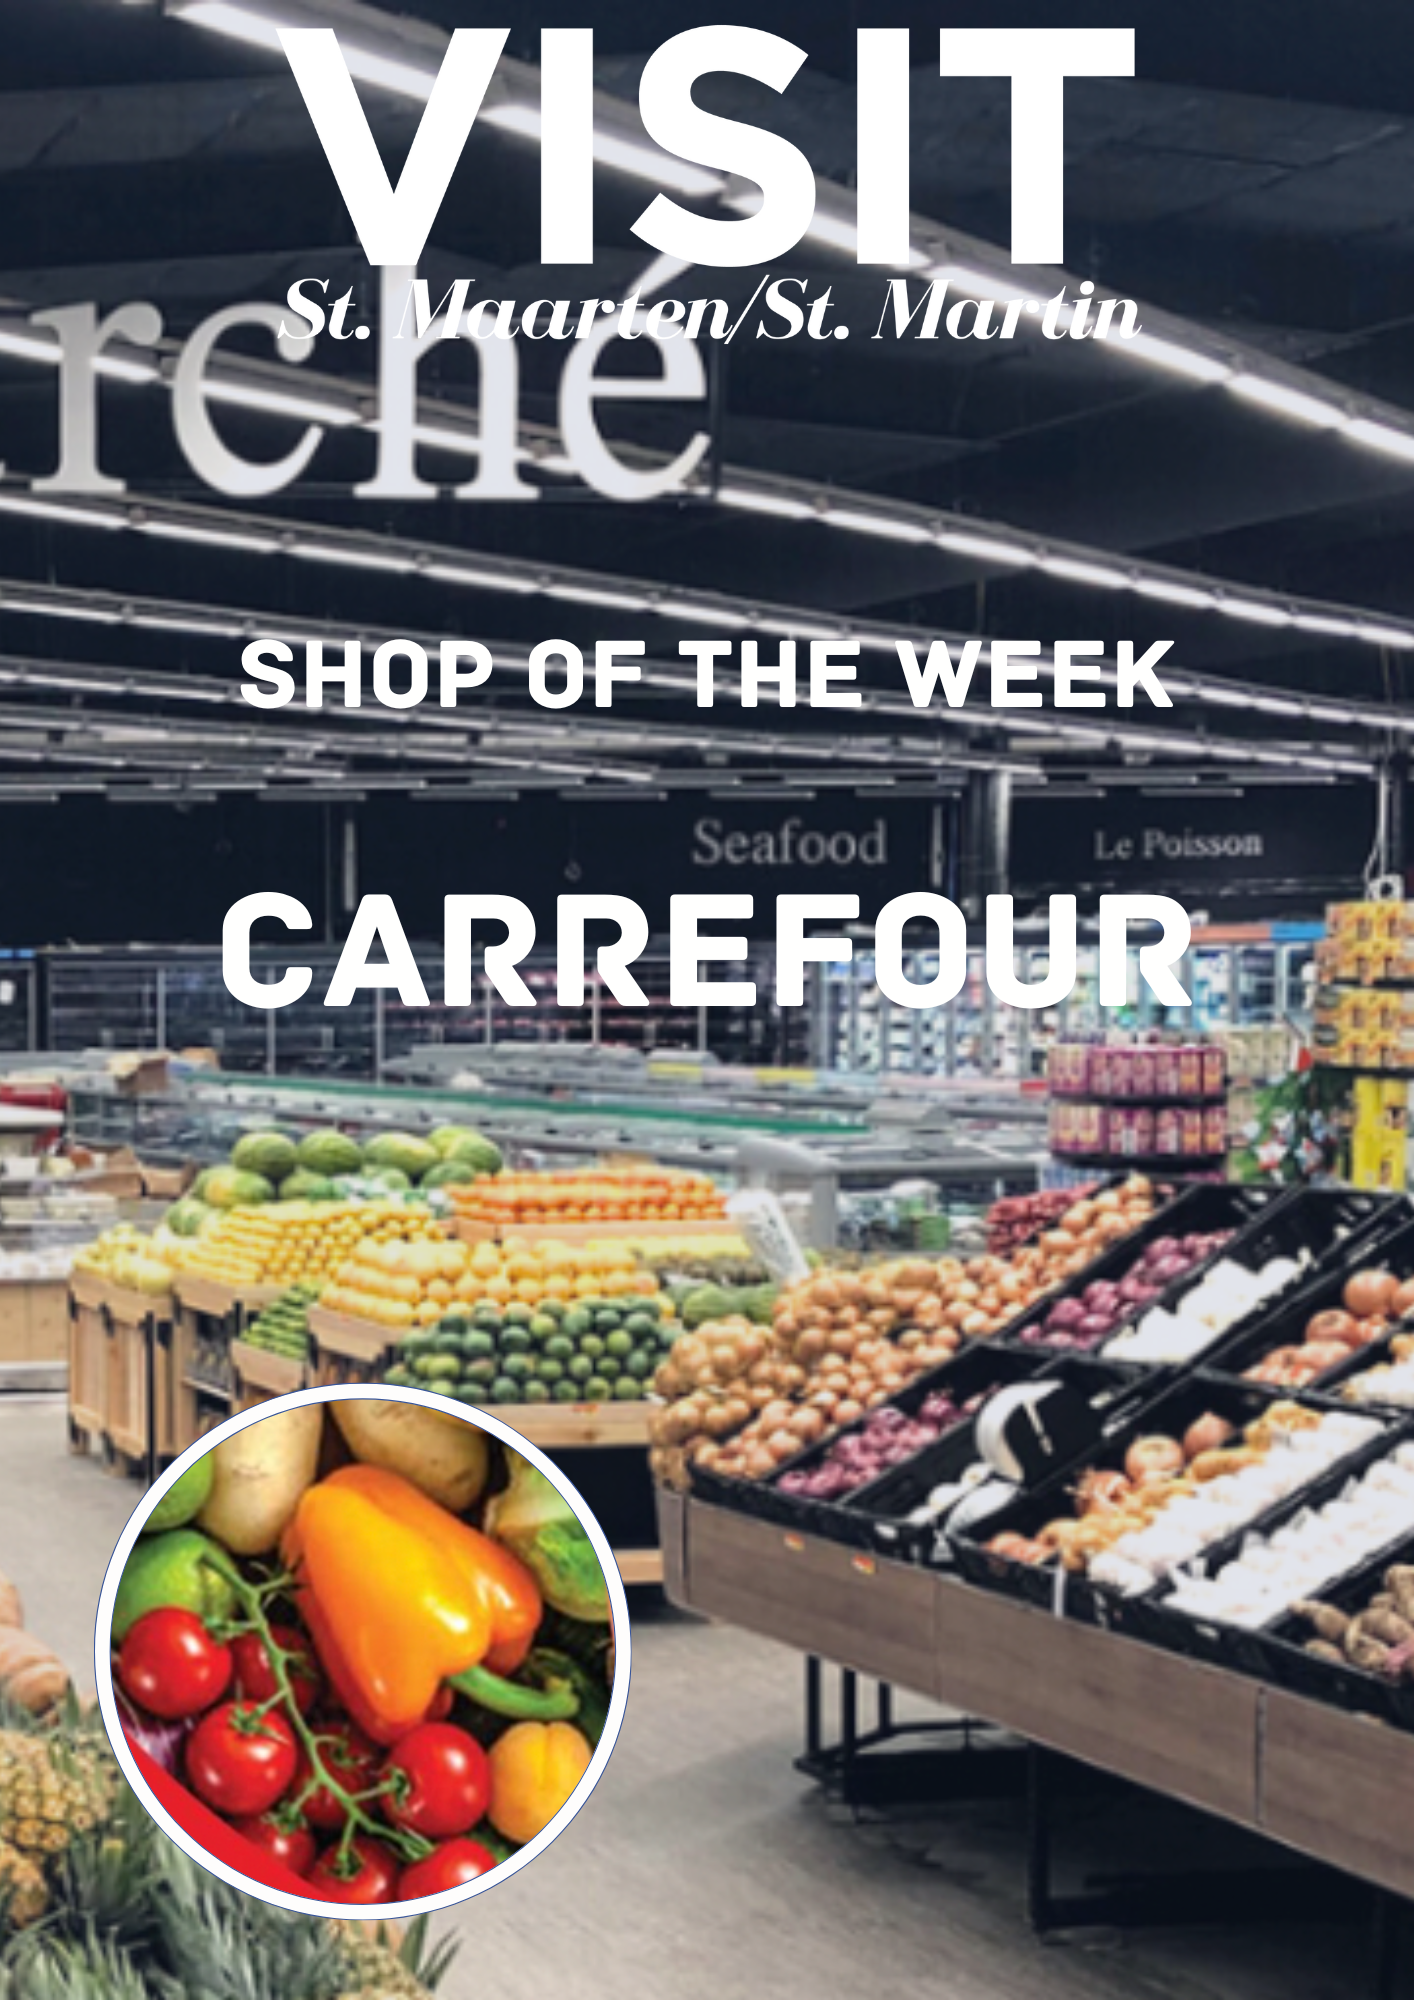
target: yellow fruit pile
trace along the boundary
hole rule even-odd
[[[331,1277],[362,1242],[405,1244],[441,1238],[443,1230],[428,1212],[392,1202],[337,1202],[321,1201],[235,1208],[225,1212],[194,1238],[174,1239],[166,1252],[181,1271],[231,1285],[284,1284]]]
[[[162,1295],[171,1289],[173,1274],[172,1264],[155,1249],[151,1240],[130,1224],[119,1224],[106,1231],[92,1243],[84,1246],[74,1255],[74,1268],[107,1278],[113,1284],[154,1296]]]
[[[320,1303],[328,1309],[398,1330],[433,1323],[455,1296],[455,1285],[465,1272],[469,1252],[463,1243],[434,1238],[430,1231],[417,1241],[370,1235],[354,1246],[352,1254],[338,1265],[333,1282],[325,1286]]]
[[[546,1299],[607,1298],[620,1294],[652,1294],[658,1289],[656,1276],[641,1269],[630,1244],[613,1240],[572,1245],[552,1240],[514,1245],[481,1243],[470,1252],[464,1273],[452,1288],[456,1300],[470,1304],[484,1299],[498,1305],[520,1302],[534,1307]]]

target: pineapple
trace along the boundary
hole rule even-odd
[[[113,1804],[116,1772],[105,1750],[94,1743],[67,1743],[62,1737],[0,1730],[0,1841],[25,1856],[40,1858],[62,1855],[77,1837],[92,1832],[107,1818]]]
[[[42,1869],[32,1858],[7,1841],[0,1840],[0,1913],[17,1929],[30,1925],[43,1915],[48,1905],[48,1893]]]

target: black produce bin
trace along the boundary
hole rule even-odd
[[[1315,1636],[1306,1621],[1289,1614],[1256,1634],[1247,1634],[1254,1670],[1293,1693],[1349,1710],[1375,1715],[1404,1729],[1414,1729],[1414,1682],[1404,1676],[1395,1682],[1347,1662],[1339,1664],[1318,1658],[1305,1651],[1305,1639]],[[1365,1607],[1380,1588],[1385,1573],[1392,1565],[1414,1563],[1414,1538],[1406,1538],[1374,1556],[1346,1576],[1316,1593],[1316,1600],[1351,1614]]]
[[[872,1487],[863,1487],[837,1501],[814,1500],[781,1492],[776,1482],[788,1470],[808,1470],[818,1465],[841,1437],[861,1430],[865,1417],[835,1430],[783,1463],[769,1479],[760,1481],[732,1479],[700,1466],[689,1467],[693,1490],[703,1499],[726,1505],[789,1528],[865,1548],[874,1545],[868,1516],[857,1510]],[[952,1359],[918,1377],[881,1407],[895,1407],[912,1417],[930,1394],[943,1390],[963,1402],[1016,1382],[1033,1379],[1046,1371],[1049,1357],[1043,1354],[1022,1355],[1001,1350],[993,1342],[979,1341],[962,1348]],[[946,1436],[971,1438],[972,1424],[966,1420]]]
[[[1303,1345],[1306,1326],[1317,1312],[1340,1307],[1345,1283],[1356,1268],[1384,1268],[1400,1279],[1414,1276],[1414,1217],[1407,1217],[1393,1230],[1361,1238],[1337,1267],[1332,1261],[1314,1279],[1276,1305],[1267,1304],[1248,1317],[1202,1356],[1204,1372],[1239,1378],[1278,1348]],[[1386,1335],[1366,1348],[1352,1350],[1349,1358],[1306,1385],[1323,1393],[1338,1394],[1341,1383],[1387,1357],[1390,1341],[1400,1327],[1393,1324]]]
[[[1268,1189],[1206,1185],[1194,1187],[1079,1276],[1068,1287],[1030,1310],[1003,1338],[1019,1341],[1020,1328],[1042,1319],[1058,1297],[1076,1296],[1096,1278],[1118,1278],[1131,1269],[1146,1246],[1158,1237],[1231,1227],[1236,1231],[1229,1242],[1168,1286],[1156,1300],[1134,1310],[1130,1325],[1155,1305],[1172,1310],[1220,1259],[1229,1259],[1255,1271],[1273,1258],[1311,1254],[1314,1272],[1343,1267],[1354,1254],[1375,1256],[1379,1245],[1411,1220],[1404,1198],[1345,1188],[1295,1188],[1273,1195]],[[1222,1210],[1221,1197],[1268,1195],[1256,1208]],[[1256,1322],[1251,1314],[1218,1339],[1222,1340]],[[1216,1342],[1188,1365],[1206,1366]],[[1272,1310],[1273,1300],[1257,1308],[1258,1315]]]
[[[1028,1565],[997,1554],[985,1545],[1001,1533],[1016,1533],[1030,1540],[1057,1518],[1074,1518],[1072,1487],[1081,1465],[1076,1465],[981,1523],[975,1536],[965,1530],[950,1538],[953,1560],[968,1581],[1087,1622],[1137,1633],[1136,1608],[1145,1601],[1091,1583],[1086,1575],[1063,1573],[1055,1559],[1041,1565]],[[1181,1439],[1191,1424],[1207,1413],[1219,1415],[1240,1431],[1279,1401],[1289,1401],[1328,1411],[1329,1401],[1308,1395],[1286,1395],[1259,1386],[1196,1375],[1183,1378],[1163,1393],[1108,1427],[1103,1445],[1083,1463],[1083,1469],[1122,1469],[1129,1446],[1139,1437],[1154,1434]],[[1250,1533],[1266,1517],[1258,1517],[1241,1531]],[[1347,1477],[1351,1460],[1334,1470]]]
[[[1043,1323],[1052,1307],[1061,1300],[1078,1297],[1095,1280],[1120,1280],[1132,1270],[1150,1244],[1161,1238],[1231,1230],[1241,1235],[1273,1210],[1286,1206],[1287,1197],[1267,1188],[1199,1182],[1156,1211],[1150,1219],[1099,1256],[1081,1272],[1025,1310],[997,1336],[997,1340],[1025,1351],[1050,1357],[1076,1351],[1021,1339],[1027,1328]],[[1204,1273],[1217,1256],[1231,1253],[1237,1238],[1196,1266],[1152,1304],[1168,1301]]]
[[[1267,1670],[1253,1630],[1194,1617],[1169,1603],[1173,1586],[1167,1578],[1144,1596],[1127,1601],[1123,1624],[1132,1635],[1209,1662],[1262,1675]],[[1190,1566],[1209,1578],[1239,1557],[1246,1542],[1254,1535],[1268,1537],[1297,1515],[1319,1508],[1338,1497],[1348,1484],[1393,1450],[1408,1434],[1408,1427],[1374,1411],[1360,1412],[1380,1426],[1379,1434],[1299,1492],[1282,1501],[1204,1551]],[[1331,1399],[1312,1392],[1300,1395],[1267,1389],[1278,1400],[1298,1400],[1316,1407],[1332,1408]],[[1210,1377],[1214,1389],[1232,1386],[1222,1378]]]
[[[911,1525],[905,1519],[937,1486],[956,1482],[978,1458],[975,1417],[849,1497],[846,1508],[867,1516],[874,1547],[893,1558],[926,1561],[936,1546],[938,1531],[933,1525]],[[1084,1397],[1109,1423],[1135,1413],[1154,1397],[1159,1386],[1152,1375],[1107,1364],[1087,1356],[1067,1356],[1050,1362],[1035,1379],[1061,1382]],[[1014,1361],[1026,1358],[1013,1352],[1008,1358]],[[1058,1464],[1054,1477],[1068,1468]],[[999,1350],[993,1360],[1003,1360]]]

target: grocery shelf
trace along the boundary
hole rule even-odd
[[[658,1504],[667,1594],[681,1608],[740,1627],[1013,1731],[1028,1740],[1270,1838],[1400,1896],[1414,1896],[1414,1853],[1408,1842],[1406,1801],[1414,1784],[1414,1737],[1228,1670],[996,1595],[920,1566],[892,1562],[659,1489]]]

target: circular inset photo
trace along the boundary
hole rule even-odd
[[[308,1390],[260,1405],[211,1432],[163,1474],[123,1532],[100,1593],[95,1653],[99,1705],[117,1757],[147,1811],[195,1860],[234,1886],[290,1909],[336,1916],[412,1915],[475,1895],[530,1861],[577,1813],[605,1767],[628,1699],[629,1629],[623,1586],[604,1534],[560,1469],[498,1419],[411,1388],[340,1386]]]

